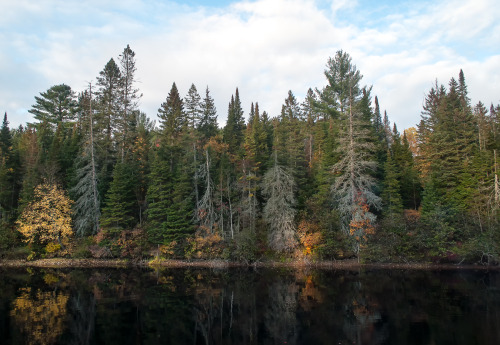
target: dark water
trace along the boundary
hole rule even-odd
[[[0,344],[325,344],[500,344],[500,273],[481,271],[399,271],[377,270],[356,271],[308,270],[303,271],[262,269],[197,270],[173,269],[160,272],[133,270],[66,270],[0,269]]]

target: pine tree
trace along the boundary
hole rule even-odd
[[[70,86],[63,84],[53,86],[44,92],[40,93],[40,97],[35,96],[35,100],[36,102],[28,112],[34,115],[34,118],[40,123],[46,122],[50,124],[52,129],[56,128],[58,123],[65,123],[74,120],[75,116],[76,104],[75,95]]]

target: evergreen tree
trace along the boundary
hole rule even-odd
[[[360,245],[366,234],[372,233],[376,216],[369,209],[380,209],[380,198],[374,194],[374,188],[377,184],[372,174],[376,171],[377,164],[373,157],[374,146],[372,140],[373,133],[369,129],[368,118],[365,114],[366,102],[361,102],[364,96],[359,84],[362,77],[360,73],[352,63],[349,55],[341,51],[336,54],[335,59],[330,59],[328,65],[329,70],[325,71],[329,84],[324,90],[328,95],[320,98],[334,100],[330,107],[335,107],[340,120],[340,134],[338,151],[340,155],[340,160],[334,164],[331,171],[335,175],[335,180],[332,186],[339,212],[342,218],[342,225],[344,232],[356,238],[355,252],[359,252]]]
[[[96,153],[94,131],[94,112],[92,108],[92,89],[90,84],[88,94],[86,91],[82,96],[83,110],[82,119],[86,119],[88,124],[88,131],[85,131],[85,138],[82,149],[78,157],[75,161],[75,180],[77,181],[71,191],[74,196],[75,202],[73,206],[74,226],[75,233],[80,236],[93,235],[99,231],[100,223],[100,198],[98,190],[98,186],[97,175],[98,171]]]
[[[395,161],[393,161],[391,153],[387,151],[387,160],[384,168],[385,172],[384,187],[382,195],[382,199],[384,207],[384,214],[386,218],[391,218],[400,219],[402,215],[403,211],[403,204],[402,199],[400,193],[400,185],[398,179],[398,174],[396,170],[396,166]]]
[[[5,113],[0,131],[0,220],[2,223],[10,220],[16,212],[19,184],[18,178],[19,178],[20,169],[17,152],[14,152],[12,136],[9,127],[9,123],[7,117],[7,113]]]
[[[161,106],[158,112],[158,116],[160,120],[160,140],[158,144],[159,148],[156,153],[152,165],[147,198],[148,202],[148,237],[154,243],[168,243],[181,240],[193,231],[191,222],[194,212],[194,204],[191,193],[193,185],[193,172],[192,155],[187,154],[191,148],[189,144],[188,123],[184,110],[183,102],[174,82],[166,101]]]
[[[148,184],[148,176],[150,172],[150,164],[149,157],[151,133],[154,126],[144,113],[139,113],[137,121],[137,132],[135,136],[136,137],[132,147],[132,164],[134,165],[134,169],[137,173],[136,185],[134,187],[136,197],[139,208],[139,224],[142,225],[144,218],[144,214],[147,204],[146,199]]]
[[[167,242],[168,236],[166,229],[166,223],[168,218],[168,214],[166,211],[172,202],[173,178],[166,156],[165,149],[161,148],[154,154],[151,165],[151,171],[149,177],[149,184],[147,194],[147,201],[148,205],[147,212],[147,226],[146,228],[149,241],[154,244],[162,244]]]
[[[265,174],[263,180],[263,193],[267,200],[263,212],[263,217],[269,225],[268,240],[268,244],[273,250],[280,251],[290,251],[297,246],[296,235],[296,226],[294,220],[296,212],[295,207],[295,183],[292,174],[286,169],[279,164],[276,150],[274,153],[274,164]]]
[[[179,94],[176,84],[174,82],[166,100],[161,106],[158,111],[158,116],[162,133],[162,138],[164,145],[174,146],[184,130],[185,130],[188,124],[184,111],[184,104]]]
[[[96,154],[97,159],[96,164],[99,168],[98,177],[99,184],[98,186],[100,195],[106,195],[108,189],[112,179],[113,168],[116,160],[116,145],[113,133],[115,133],[120,115],[121,98],[122,76],[119,68],[112,57],[97,77],[96,108],[95,118],[96,124],[95,130]]]
[[[53,86],[44,92],[40,93],[40,97],[35,95],[35,100],[36,102],[28,112],[34,115],[35,120],[39,123],[47,122],[51,125],[52,129],[56,128],[58,123],[68,122],[74,120],[75,116],[75,111],[77,104],[75,99],[75,95],[70,86],[63,84]]]
[[[115,166],[113,174],[113,179],[106,197],[107,201],[102,213],[101,222],[102,227],[109,228],[129,229],[137,224],[138,207],[136,197],[134,193],[134,187],[136,183],[136,173],[133,169],[133,165],[126,161],[122,162],[118,162]]]
[[[185,111],[189,128],[193,129],[198,127],[200,123],[202,117],[203,111],[202,106],[201,97],[198,92],[196,87],[193,83],[189,90],[187,95],[184,100],[185,107]]]
[[[213,98],[210,95],[209,90],[207,86],[204,98],[201,105],[202,111],[202,116],[198,124],[197,128],[201,135],[201,139],[205,142],[211,137],[215,136],[218,132],[217,117],[217,113]]]
[[[241,150],[241,145],[243,141],[245,125],[238,88],[236,90],[235,96],[232,96],[228,108],[228,115],[226,124],[223,130],[223,134],[224,142],[229,145],[229,152],[232,154],[239,154]]]
[[[128,44],[119,57],[120,71],[121,78],[120,83],[120,113],[116,120],[116,126],[115,137],[118,142],[117,145],[119,148],[121,160],[123,161],[125,154],[130,148],[134,140],[134,135],[136,123],[136,114],[138,110],[138,103],[142,95],[135,86],[136,82],[135,74],[137,69],[135,59],[135,52],[133,52]]]

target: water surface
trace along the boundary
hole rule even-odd
[[[265,344],[500,344],[500,273],[481,271],[432,271],[368,270],[354,271],[274,269],[227,269],[221,270],[199,269],[170,269],[159,272],[133,269],[2,269],[0,283],[0,332],[1,344]]]

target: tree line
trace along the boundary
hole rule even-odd
[[[221,129],[217,121],[218,113],[208,86],[201,96],[194,83],[183,98],[174,82],[164,102],[159,105],[156,123],[140,110],[139,103],[142,95],[137,87],[135,53],[128,45],[115,61],[112,57],[94,81],[78,94],[65,84],[56,85],[40,93],[30,111],[34,122],[10,130],[6,112],[0,132],[0,249],[10,254],[25,241],[32,257],[49,255],[214,258],[252,261],[265,258],[324,259],[355,257],[375,261],[456,261],[496,263],[499,257],[499,198],[497,152],[500,142],[500,106],[471,105],[463,71],[446,86],[436,83],[426,96],[418,127],[400,132],[381,108],[371,86],[362,85],[362,76],[347,52],[339,51],[326,62],[326,86],[309,90],[302,103],[289,90],[279,115],[272,117],[254,101],[245,117],[237,87],[229,102],[226,123]]]

